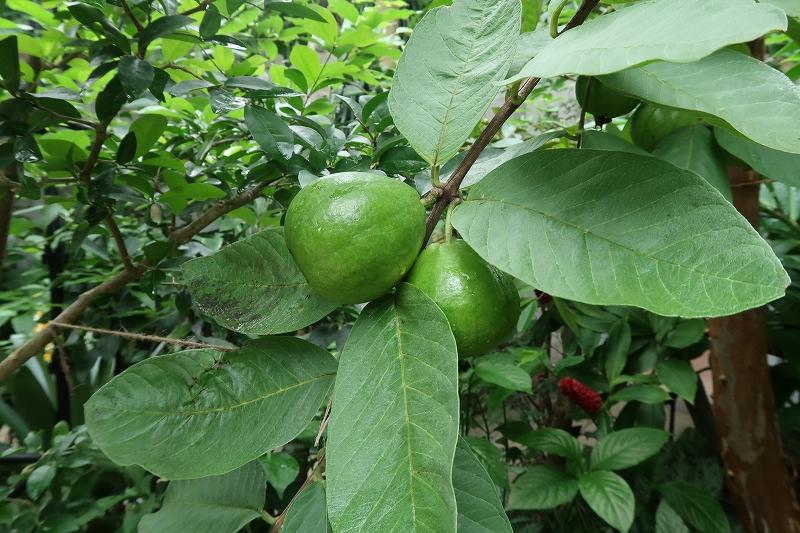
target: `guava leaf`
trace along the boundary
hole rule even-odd
[[[330,313],[338,306],[317,293],[304,278],[285,244],[282,227],[265,230],[223,248],[215,254],[191,260],[182,265],[185,284],[197,306],[222,326],[238,332],[254,335],[265,335],[295,331],[314,323]]]
[[[732,132],[725,128],[714,128],[714,133],[716,140],[722,148],[745,162],[764,177],[781,182],[794,187],[800,187],[800,155],[776,150],[756,143]]]
[[[293,439],[308,425],[332,389],[337,362],[328,352],[310,343],[294,337],[269,337],[250,342],[239,350],[225,353],[209,349],[185,351],[144,360],[114,378],[94,394],[85,407],[86,423],[92,437],[105,454],[120,465],[137,464],[165,479],[189,479],[226,473]]]
[[[717,118],[757,143],[783,152],[800,153],[800,129],[796,128],[800,120],[800,89],[780,71],[751,57],[726,48],[693,63],[686,64],[658,62],[601,77],[603,83],[617,90],[660,105],[700,112]]]
[[[327,518],[325,484],[321,481],[315,481],[299,493],[286,514],[286,518],[282,529],[283,533],[326,533],[331,531]]]
[[[781,9],[765,4],[756,4],[747,0],[652,0],[639,2],[629,7],[597,17],[551,41],[542,49],[516,74],[506,82],[529,77],[553,77],[568,74],[597,75],[615,72],[650,61],[661,60],[682,63],[696,61],[728,45],[751,41],[773,30],[786,30],[787,17]]]
[[[512,528],[504,510],[495,485],[486,469],[468,443],[464,438],[459,437],[457,444],[453,468],[453,483],[458,510],[457,529],[458,533],[512,533]]]
[[[389,108],[396,126],[422,158],[433,166],[442,165],[455,155],[481,118],[499,91],[497,83],[504,77],[513,58],[520,26],[521,9],[519,0],[456,0],[451,7],[438,7],[428,12],[416,26],[398,64],[389,96]]]
[[[453,211],[453,224],[465,240],[488,262],[551,295],[593,304],[638,306],[662,315],[696,317],[729,315],[782,297],[789,279],[771,248],[719,192],[698,176],[652,157],[618,152],[564,149],[534,152],[514,159],[497,168],[473,188],[468,199]]]
[[[142,517],[138,527],[138,533],[167,533],[177,531],[214,532],[237,531],[254,519],[259,517],[266,497],[266,481],[264,471],[258,462],[250,462],[226,474],[191,480],[180,480],[170,482],[166,489],[162,506],[159,511]]]
[[[458,433],[458,378],[456,345],[446,317],[434,303],[413,286],[402,284],[397,292],[369,304],[357,319],[341,355],[328,431],[327,454],[327,498],[329,518],[334,531],[420,531],[455,532],[457,518],[452,469]]]

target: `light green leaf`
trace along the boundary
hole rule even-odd
[[[519,35],[517,42],[515,55],[509,68],[507,76],[512,77],[519,73],[525,65],[543,49],[552,39],[549,33],[549,29],[546,25],[537,31],[527,31]],[[523,10],[525,8],[523,3]]]
[[[396,294],[374,301],[364,309],[354,325],[341,356],[329,426],[327,449],[328,508],[330,521],[335,531],[419,531],[456,532],[456,505],[452,482],[452,467],[458,433],[457,348],[446,318],[436,305],[413,286],[402,284]]]
[[[475,372],[482,380],[499,386],[509,390],[531,393],[531,376],[516,364],[513,354],[498,353],[482,356],[475,360]]]
[[[314,323],[333,311],[337,305],[318,294],[306,281],[286,246],[282,228],[271,228],[263,231],[225,247],[215,254],[191,260],[183,264],[182,269],[186,286],[197,306],[221,325],[238,332],[254,335],[265,335],[295,331]]]
[[[680,349],[689,347],[703,339],[707,325],[705,320],[698,319],[686,320],[679,321],[675,327],[669,331],[663,341],[663,345],[668,347]]]
[[[256,141],[267,154],[278,159],[288,159],[292,156],[294,145],[294,134],[287,124],[276,114],[263,108],[255,106],[247,106],[244,113],[246,125]]]
[[[457,527],[458,533],[511,533],[512,529],[508,518],[505,513],[495,485],[487,471],[466,440],[459,437],[456,449],[453,467],[453,483],[458,510]]]
[[[718,156],[714,138],[710,129],[702,125],[696,125],[679,129],[671,134],[659,143],[653,151],[653,155],[671,163],[679,168],[691,171],[703,178],[718,190],[728,201],[732,201],[732,194],[725,167]]]
[[[648,404],[657,404],[665,402],[669,399],[669,395],[660,387],[656,385],[642,384],[637,384],[620,389],[609,397],[609,402],[623,402],[636,401]]]
[[[542,428],[523,435],[517,439],[522,444],[532,449],[540,451],[545,453],[552,454],[567,458],[576,462],[580,462],[582,458],[582,448],[577,439],[565,431],[557,428]]]
[[[165,116],[154,114],[148,114],[138,117],[131,125],[129,131],[133,132],[137,141],[135,159],[145,154],[157,141],[166,128],[167,124],[167,120]]]
[[[668,483],[659,489],[669,505],[687,524],[703,533],[730,533],[730,526],[727,518],[719,503],[702,488],[686,482],[678,481]]]
[[[773,30],[785,30],[787,25],[785,13],[778,8],[745,0],[653,0],[639,2],[631,7],[599,16],[563,34],[549,43],[508,82],[527,77],[553,77],[568,74],[597,75],[617,72],[646,62],[658,60],[685,63],[696,61],[726,46],[755,39]]]
[[[325,486],[322,481],[315,481],[299,493],[289,509],[282,529],[283,533],[326,533],[331,531],[327,516]]]
[[[800,155],[772,149],[735,134],[724,128],[714,128],[714,134],[718,143],[728,152],[742,160],[765,177],[774,180],[796,187],[800,187]]]
[[[580,493],[591,509],[607,523],[618,530],[625,532],[629,530],[633,522],[635,507],[634,495],[626,481],[615,473],[601,470],[589,472],[581,476],[579,482]]]
[[[681,518],[669,505],[664,499],[659,504],[656,511],[655,533],[690,533],[689,529]]]
[[[296,459],[290,454],[285,452],[273,453],[258,458],[266,474],[267,480],[274,489],[280,498],[283,498],[285,489],[296,479],[299,473],[299,465]]]
[[[397,127],[423,159],[433,166],[440,166],[455,155],[486,111],[499,90],[496,82],[503,78],[512,60],[519,32],[521,7],[519,0],[457,0],[452,7],[439,7],[428,12],[416,26],[396,69],[389,97],[389,109]]]
[[[318,53],[307,46],[298,44],[293,46],[290,55],[290,59],[292,66],[299,70],[305,78],[308,89],[312,91],[315,85],[319,82],[319,78],[323,68],[319,57]]]
[[[289,17],[303,18],[324,23],[326,20],[314,10],[304,5],[289,1],[279,1],[266,1],[264,5],[266,11],[273,11]]]
[[[693,404],[698,384],[698,376],[688,361],[680,360],[666,360],[658,363],[656,368],[656,372],[661,382],[671,391],[676,394],[687,402]]]
[[[684,64],[658,62],[602,77],[602,82],[610,87],[657,104],[704,113],[723,120],[733,128],[759,144],[785,152],[800,153],[800,133],[796,125],[800,122],[800,89],[791,80],[778,70],[753,58],[726,48],[694,63]]]
[[[792,17],[800,17],[800,0],[759,0],[763,3],[771,4],[780,8],[784,10],[786,14]]]
[[[138,464],[161,477],[169,479],[188,479],[228,472],[291,440],[308,425],[331,390],[336,370],[336,361],[327,351],[295,337],[269,337],[250,342],[240,350],[224,353],[209,349],[185,351],[144,360],[117,376],[95,393],[85,407],[86,424],[92,437],[104,453],[121,465]]]
[[[257,462],[251,462],[226,474],[193,480],[171,481],[167,487],[161,509],[157,512],[143,517],[138,528],[138,533],[169,533],[177,531],[191,531],[199,533],[235,532],[260,515],[266,495],[266,481],[263,469]]]
[[[596,470],[616,470],[625,469],[636,465],[656,454],[667,441],[669,434],[660,430],[648,428],[632,428],[616,431],[607,435],[593,448],[591,456],[591,469]]]
[[[508,472],[508,465],[506,461],[505,455],[495,444],[485,437],[472,437],[468,436],[464,437],[473,453],[477,456],[483,466],[487,471],[496,486],[502,489],[508,489],[509,485]]]
[[[693,317],[722,316],[752,308],[781,297],[789,280],[775,254],[753,228],[714,188],[698,176],[651,157],[604,151],[562,149],[541,151],[519,157],[497,168],[472,189],[468,199],[453,211],[453,224],[466,241],[488,262],[550,295],[594,304],[639,306],[659,314]]]
[[[55,476],[57,471],[55,465],[51,464],[44,464],[35,468],[28,477],[25,483],[26,490],[31,499],[36,500],[48,489]]]
[[[512,510],[540,510],[551,509],[572,501],[578,491],[578,480],[569,476],[564,472],[552,466],[546,465],[529,466],[526,472],[515,480],[512,486],[507,509]]]
[[[214,4],[210,4],[206,10],[199,26],[199,33],[205,40],[215,35],[220,29],[222,18],[218,9]]]
[[[168,15],[155,20],[137,34],[140,49],[146,49],[149,44],[156,39],[172,33],[194,22],[191,17],[180,15]]]

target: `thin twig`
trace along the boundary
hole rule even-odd
[[[121,0],[122,7],[126,14],[133,24],[138,32],[141,32],[144,28],[135,16],[129,6],[126,0]]]
[[[118,226],[115,221],[110,211],[105,217],[105,221],[113,237],[119,254],[126,270],[131,271],[135,268],[132,262],[123,237]]]
[[[170,69],[179,70],[184,72],[194,77],[199,80],[203,79],[201,76],[193,72],[187,68],[177,64],[173,63],[169,63],[162,68],[166,69]]]
[[[144,342],[162,343],[193,348],[204,349],[212,349],[220,351],[232,351],[238,349],[231,347],[172,338],[150,335],[132,333],[124,331],[106,329],[51,321],[48,325],[58,328],[63,328],[109,335]]]
[[[488,145],[503,125],[522,104],[539,82],[540,78],[533,77],[525,80],[521,85],[518,94],[508,97],[467,152],[443,188],[426,222],[426,233],[425,242],[427,242],[448,203],[458,196],[458,192],[462,182],[480,154]],[[569,30],[583,23],[600,0],[585,0],[562,32]]]
[[[187,16],[196,13],[200,12],[205,11],[208,6],[212,3],[211,0],[205,0],[198,5],[183,12],[179,15]]]
[[[103,146],[103,144],[107,138],[107,126],[104,124],[97,124],[95,128],[96,133],[95,138],[90,148],[90,152],[78,176],[81,183],[88,189],[91,182],[91,174],[99,159],[99,156]]]
[[[314,447],[318,447],[322,436],[327,426],[329,418],[331,406],[332,406],[332,400],[331,398],[327,404],[320,426],[314,442]]]

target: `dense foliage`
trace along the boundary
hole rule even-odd
[[[790,462],[800,459],[800,1],[694,0],[586,1],[455,0],[4,0],[0,2],[0,531],[731,531],[741,527],[728,491],[707,393],[698,376],[709,376],[707,319],[764,307],[768,329],[773,395],[785,451]],[[345,219],[332,239],[314,241],[306,229],[288,247],[283,226],[290,203],[303,188],[309,198],[332,174],[362,176],[358,197],[383,203],[374,218]],[[731,168],[752,168],[761,192],[761,220],[758,231],[732,205]],[[406,273],[419,250],[421,223],[414,189],[427,211],[431,243],[408,280],[381,296],[383,272],[406,262],[387,287]],[[363,172],[392,181],[372,197],[364,191]],[[293,208],[312,218],[334,191]],[[465,297],[456,281],[465,271],[481,285]],[[366,306],[340,295],[359,290],[379,295]],[[458,260],[433,256],[445,247],[459,247]]]

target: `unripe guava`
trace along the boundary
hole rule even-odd
[[[602,84],[599,80],[584,76],[579,76],[575,86],[576,96],[577,100],[586,111],[596,117],[602,117],[609,119],[628,114],[638,105],[639,101],[614,90]],[[592,80],[590,89],[590,81]]]

